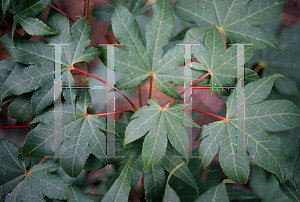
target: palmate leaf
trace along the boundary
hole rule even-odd
[[[66,199],[66,191],[67,187],[63,180],[55,174],[53,174],[59,167],[58,163],[52,160],[47,160],[34,166],[28,170],[26,170],[24,162],[21,155],[19,154],[17,146],[9,141],[4,139],[0,139],[0,167],[2,172],[0,172],[0,186],[1,194],[0,198],[1,202],[5,197],[5,201],[33,201],[38,200],[43,201],[45,196],[49,198],[62,199]]]
[[[126,129],[124,144],[125,145],[143,136],[147,133],[143,145],[143,153],[144,167],[142,172],[145,172],[149,167],[157,162],[164,156],[167,146],[167,140],[168,138],[175,148],[188,160],[188,136],[184,128],[184,112],[180,111],[185,107],[181,104],[177,105],[167,108],[161,108],[158,103],[155,99],[149,99],[148,102],[151,106],[145,106],[141,108],[132,116],[133,120],[131,121]],[[190,122],[193,125],[191,126],[200,128],[193,120],[186,116],[186,121]]]
[[[119,90],[124,90],[133,88],[152,75],[156,84],[161,92],[173,98],[182,99],[176,88],[171,84],[184,86],[184,67],[177,67],[184,62],[184,46],[175,46],[164,54],[164,50],[172,33],[174,26],[174,18],[169,0],[158,0],[153,4],[152,9],[153,14],[146,26],[146,42],[147,46],[144,45],[137,23],[133,15],[125,8],[120,5],[116,5],[114,13],[112,17],[112,28],[116,37],[128,52],[115,48],[115,58],[107,58],[109,61],[115,59],[115,70],[127,74],[118,80],[115,85]],[[193,82],[203,76],[203,72],[193,71]]]
[[[284,78],[279,78],[275,81],[274,86],[279,93],[291,96],[297,97],[300,91],[298,83],[300,71],[300,60],[299,56],[300,46],[300,42],[297,37],[300,30],[300,23],[291,28],[284,29],[278,39],[278,43],[279,47],[283,50],[284,54],[280,54],[273,50],[255,50],[253,58],[249,62],[252,66],[257,64],[262,65],[262,77],[277,73],[283,74]],[[266,23],[260,25],[270,31],[273,35],[277,35],[280,28],[281,23],[281,19],[279,16],[276,20]]]
[[[265,29],[256,25],[276,19],[282,11],[284,4],[288,1],[284,0],[251,0],[253,1],[245,0],[201,0],[201,4],[194,0],[180,0],[175,3],[174,8],[176,15],[181,18],[181,19],[197,25],[201,27],[210,27],[214,25],[225,33],[228,42],[233,43],[243,42],[252,43],[257,49],[270,48],[282,52],[278,46],[274,37]]]
[[[10,74],[1,87],[0,91],[1,101],[7,97],[13,95],[18,95],[32,91],[35,91],[31,102],[34,115],[36,115],[53,102],[54,84],[53,86],[54,72],[54,48],[39,41],[35,42],[27,41],[14,36],[13,43],[10,35],[6,35],[1,38],[1,42],[9,53],[13,61],[18,61],[31,66],[17,68]],[[90,27],[86,18],[82,18],[75,22],[70,31],[68,19],[61,14],[51,9],[47,21],[47,25],[51,28],[59,33],[58,35],[49,36],[45,37],[48,42],[52,44],[70,44],[62,46],[62,82],[63,86],[77,86],[70,72],[70,68],[76,63],[83,61],[90,61],[100,54],[99,50],[95,48],[86,48],[90,43]],[[77,93],[77,89],[72,89],[63,89],[64,98],[69,102],[74,104]]]
[[[287,167],[284,156],[282,143],[279,137],[268,134],[267,131],[280,131],[295,127],[300,124],[300,113],[298,108],[292,102],[281,100],[268,101],[262,102],[268,95],[276,78],[281,75],[274,75],[264,78],[246,85],[245,90],[245,147],[250,157],[241,157],[236,155],[236,136],[237,130],[244,130],[236,126],[236,110],[243,110],[244,105],[236,106],[236,91],[230,95],[227,101],[227,112],[226,119],[203,126],[201,137],[205,137],[201,143],[199,149],[202,164],[204,167],[209,164],[220,149],[219,157],[221,166],[226,175],[237,183],[245,183],[248,178],[250,170],[250,159],[254,163],[275,174],[281,182],[285,181],[287,173]]]
[[[193,54],[197,59],[199,63],[194,62],[191,64],[193,69],[201,70],[206,71],[210,74],[210,84],[212,95],[215,91],[214,87],[234,86],[236,85],[237,69],[237,57],[242,54],[244,54],[244,64],[252,57],[252,52],[254,47],[250,45],[244,46],[244,52],[237,53],[237,46],[231,46],[224,54],[224,40],[221,34],[214,24],[212,29],[204,28],[194,28],[188,31],[189,40],[193,43],[201,44],[192,46],[192,50]],[[254,80],[259,78],[256,73],[249,69],[245,69],[245,81],[248,82],[247,77],[253,76]],[[217,89],[218,92],[223,95],[229,95],[229,91],[225,89]]]
[[[86,108],[90,105],[91,99],[88,90],[81,90],[76,101],[75,117],[72,104],[65,102],[62,103],[62,120],[54,120],[54,107],[53,107],[35,118],[31,123],[31,124],[40,122],[33,130],[31,130],[26,139],[22,152],[23,156],[34,157],[45,157],[53,154],[53,153],[61,143],[58,139],[58,135],[61,134],[63,143],[62,144],[61,158],[60,162],[62,167],[67,174],[73,177],[78,176],[82,170],[85,163],[90,153],[93,153],[98,159],[106,155],[106,138],[104,134],[100,129],[104,131],[106,130],[106,120],[100,117],[93,115],[87,115]],[[57,121],[61,122],[62,126],[58,131],[55,131],[54,124],[57,124]],[[108,159],[102,158],[105,163]]]
[[[283,193],[287,196],[293,201],[298,202],[300,201],[300,164],[300,153],[299,155],[300,147],[300,139],[298,136],[298,154],[294,167],[294,174],[293,178],[296,186],[290,181],[288,180],[281,184],[280,183],[280,187]]]

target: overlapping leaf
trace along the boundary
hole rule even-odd
[[[110,5],[102,4],[99,5],[93,10],[92,15],[96,18],[102,21],[106,22],[110,22],[111,20],[112,15],[114,11],[114,6],[116,5],[117,1],[113,1],[109,3],[111,3],[111,7]],[[134,16],[142,14],[146,12],[151,9],[151,5],[145,5],[146,2],[147,4],[147,0],[131,0],[129,4],[126,3],[126,1],[121,1],[122,5],[127,8]]]
[[[176,202],[180,202],[180,200],[178,196],[174,190],[170,187],[169,182],[170,178],[175,171],[181,167],[184,163],[184,162],[180,164],[175,167],[170,173],[167,180],[166,185],[163,201],[164,202],[170,202],[168,201]]]
[[[72,184],[73,185],[68,185],[67,188],[67,195],[68,201],[73,202],[93,202],[93,199],[90,197],[80,189],[74,185]]]
[[[174,18],[169,0],[158,0],[153,4],[152,9],[153,14],[146,26],[146,42],[147,46],[144,45],[137,23],[133,15],[125,8],[120,5],[116,5],[112,20],[112,27],[116,37],[128,51],[128,52],[116,48],[115,52],[115,70],[124,73],[128,73],[116,82],[116,87],[121,90],[130,89],[135,87],[151,75],[152,75],[160,91],[173,98],[182,99],[179,93],[172,84],[184,86],[184,68],[177,65],[184,63],[184,46],[175,46],[166,53],[164,55],[164,50],[172,33],[174,26]],[[203,76],[203,72],[193,71],[193,82]],[[109,60],[113,60],[114,58],[106,58]]]
[[[294,186],[292,182],[288,180],[281,184],[280,183],[280,187],[284,194],[289,197],[292,201],[299,202],[300,200],[300,163],[300,156],[299,152],[300,144],[300,138],[298,138],[298,154],[294,167],[294,174],[293,178],[296,186]]]
[[[159,161],[163,156],[166,150],[167,144],[167,140],[168,138],[175,148],[186,158],[188,157],[188,136],[184,128],[184,120],[189,122],[193,125],[191,126],[201,128],[188,117],[184,117],[184,112],[181,111],[184,106],[180,104],[167,108],[161,108],[157,101],[155,99],[151,99],[147,101],[151,106],[145,106],[136,111],[132,118],[134,118],[129,124],[126,130],[124,144],[125,145],[143,136],[147,133],[143,145],[143,157],[145,165],[142,172],[144,172],[152,165]]]
[[[278,46],[274,37],[265,29],[256,25],[276,19],[282,11],[284,4],[288,1],[284,0],[255,0],[251,1],[247,0],[201,0],[200,3],[195,0],[179,0],[174,4],[174,9],[177,16],[184,20],[202,27],[210,27],[214,25],[225,34],[228,42],[233,43],[243,42],[252,43],[257,48],[270,48],[282,52]]]
[[[183,163],[184,163],[184,160],[181,158],[179,153],[171,147],[168,147],[168,148],[162,160],[162,164],[165,169],[169,172],[170,172],[178,166]],[[173,175],[182,180],[191,186],[196,190],[197,198],[199,194],[199,193],[197,184],[194,179],[192,174],[189,168],[186,164],[184,164],[174,171]]]
[[[200,196],[195,202],[204,202],[208,201],[223,202],[229,202],[229,201],[226,188],[224,182],[223,182],[219,184],[219,185],[212,188],[207,191]]]
[[[121,201],[127,201],[128,199],[130,188],[131,188],[130,183],[130,175],[131,163],[132,159],[130,157],[126,165],[126,166],[112,186],[105,195],[103,199],[102,198],[102,202]]]
[[[195,28],[189,31],[188,34],[190,42],[198,44],[200,43],[200,45],[192,45],[192,51],[194,55],[197,59],[199,63],[193,62],[192,67],[193,69],[202,70],[210,73],[210,83],[212,94],[215,92],[215,88],[217,88],[219,93],[225,95],[229,95],[228,90],[224,89],[219,89],[220,87],[231,86],[236,86],[237,68],[237,57],[244,57],[244,64],[252,57],[252,52],[254,47],[250,45],[245,46],[244,49],[239,49],[235,46],[231,46],[224,54],[224,40],[221,34],[214,24],[212,29],[204,28]],[[258,79],[258,77],[253,71],[249,69],[245,69],[245,80],[248,82],[249,77],[253,79]],[[238,49],[240,52],[237,52]]]
[[[227,112],[226,119],[204,126],[200,137],[205,137],[199,148],[199,153],[201,157],[202,164],[204,167],[209,164],[220,149],[220,163],[225,174],[231,179],[238,183],[245,183],[248,178],[250,170],[250,160],[256,164],[275,174],[281,182],[285,181],[287,173],[287,168],[284,156],[282,143],[280,138],[268,134],[267,131],[280,131],[295,127],[300,124],[300,113],[298,108],[291,102],[282,100],[275,100],[262,102],[268,95],[272,87],[274,80],[280,75],[273,75],[246,85],[245,90],[245,147],[250,157],[241,157],[236,155],[236,136],[237,130],[243,131],[244,129],[236,126],[236,110],[243,110],[244,105],[236,106],[236,92],[231,94],[227,101]]]
[[[0,139],[0,166],[1,170],[0,175],[0,187],[1,193],[0,198],[1,202],[5,197],[5,201],[27,201],[44,200],[44,196],[49,198],[62,199],[66,199],[66,191],[67,187],[63,180],[55,174],[51,173],[59,169],[59,164],[52,160],[47,160],[34,166],[30,170],[26,170],[24,162],[21,155],[19,154],[17,146],[9,141],[4,139]]]
[[[52,108],[35,118],[32,122],[33,123],[41,122],[38,126],[31,130],[26,139],[25,144],[22,150],[22,155],[30,157],[43,157],[52,155],[53,153],[63,141],[61,155],[61,160],[60,162],[62,167],[68,175],[75,177],[79,175],[90,153],[92,153],[98,158],[102,158],[104,162],[108,161],[102,157],[106,156],[106,138],[104,134],[100,129],[106,131],[106,123],[104,119],[98,116],[88,115],[86,109],[90,105],[91,99],[88,90],[82,90],[79,95],[76,101],[76,111],[74,117],[73,105],[67,102],[63,102],[62,107],[62,120],[54,120],[54,108]],[[61,128],[56,129],[54,124],[57,124],[61,122]],[[60,135],[62,140],[59,141]]]
[[[253,66],[257,64],[262,67],[262,77],[277,73],[283,74],[284,78],[279,78],[275,81],[274,85],[276,89],[279,93],[291,96],[297,97],[300,91],[298,83],[300,71],[300,57],[299,59],[300,43],[298,37],[300,29],[300,24],[293,26],[295,27],[284,29],[278,39],[279,47],[283,50],[284,54],[279,54],[278,52],[271,50],[255,50],[253,58],[248,62]],[[260,25],[270,31],[273,35],[277,35],[280,28],[281,21],[280,17],[273,21]]]
[[[46,25],[45,23],[38,19],[37,18],[29,17],[30,15],[37,14],[43,11],[51,2],[51,0],[27,0],[23,1],[11,0],[13,1],[9,1],[4,5],[7,7],[11,6],[8,10],[15,15],[13,19],[14,20],[14,24],[13,28],[12,33],[14,33],[16,26],[17,22],[19,22],[26,32],[33,36],[36,35],[46,35],[57,34],[58,32],[53,30]]]
[[[150,201],[157,202],[162,200],[163,199],[163,195],[166,182],[165,172],[163,167],[161,163],[159,162],[150,167],[145,173],[144,176],[144,185],[146,198]]]
[[[18,61],[31,66],[16,68],[6,79],[0,89],[1,95],[1,101],[7,97],[13,95],[17,95],[31,91],[35,91],[32,98],[32,107],[34,115],[36,115],[53,102],[54,88],[53,82],[54,76],[54,64],[55,60],[54,55],[54,47],[45,44],[41,41],[34,42],[21,39],[17,37],[14,38],[12,44],[12,39],[10,35],[6,35],[1,38],[1,41],[9,53],[13,61]],[[82,18],[75,23],[70,31],[68,19],[58,12],[51,10],[47,20],[47,25],[51,28],[59,33],[58,35],[48,36],[44,38],[51,44],[65,44],[61,46],[62,54],[62,59],[61,63],[62,67],[62,86],[77,86],[70,72],[70,68],[76,63],[83,61],[91,61],[100,53],[98,49],[94,48],[86,48],[90,42],[90,27],[86,18]],[[67,88],[69,89],[63,89],[64,98],[69,102],[74,104],[75,98],[77,93],[76,89]]]

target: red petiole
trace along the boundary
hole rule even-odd
[[[59,9],[50,4],[49,6],[59,12],[65,16],[73,22],[75,22],[75,20],[73,19],[65,13]]]
[[[20,128],[32,128],[28,125],[22,125],[20,126],[0,126],[0,129],[7,129]]]
[[[220,116],[207,112],[194,109],[191,110],[193,111],[205,114],[218,118],[224,121],[227,119],[225,118]]]
[[[2,22],[0,22],[0,26],[1,25],[7,28],[12,31],[12,28],[4,23]],[[21,38],[26,40],[26,38],[16,31],[14,32],[17,36],[21,37]]]
[[[131,110],[123,110],[121,111],[117,111],[104,113],[92,114],[87,114],[90,115],[97,115],[102,116],[103,115],[112,114],[126,112],[135,112]]]
[[[123,96],[131,105],[134,109],[136,112],[137,108],[133,103],[132,103],[128,97],[123,94],[120,90],[116,88],[112,85],[101,79],[89,73],[83,71],[74,67],[73,67],[69,70],[74,70],[82,73],[91,77],[104,83],[107,85],[108,85],[113,88]]]

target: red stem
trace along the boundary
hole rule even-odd
[[[220,116],[207,112],[194,109],[191,110],[194,111],[205,114],[218,118],[224,121],[227,119],[225,118]]]
[[[73,19],[65,13],[59,9],[50,4],[49,6],[54,9],[56,10],[65,16],[73,22],[75,22],[75,20]]]
[[[73,67],[69,70],[74,70],[82,73],[91,77],[100,81],[113,88],[123,96],[131,105],[134,109],[136,112],[137,108],[128,98],[128,97],[123,94],[120,90],[116,88],[112,85],[101,79],[89,73],[83,71],[74,67]]]
[[[0,49],[7,50],[5,48],[1,46]]]
[[[212,73],[209,72],[203,76],[195,82],[191,85],[193,86],[189,86],[186,90],[187,90],[192,87],[193,87],[199,82],[205,78]],[[173,100],[169,101],[169,106],[168,107],[173,104],[174,101],[175,103],[176,99],[175,97]],[[184,89],[184,91],[179,94],[182,95],[185,91]]]
[[[89,0],[84,0],[85,3],[84,8],[84,17],[85,15],[90,25],[90,20],[89,5]]]
[[[22,126],[0,126],[0,129],[6,129],[19,128],[32,128],[28,125],[22,125],[24,126],[20,125]]]
[[[43,162],[43,161],[47,159],[45,158],[43,158],[39,163]]]
[[[109,112],[105,113],[91,114],[87,114],[90,115],[99,115],[99,116],[103,115],[112,114],[126,112],[134,112],[131,110],[123,110],[121,111]]]
[[[4,23],[0,22],[0,25],[2,25],[12,31],[12,28]],[[23,39],[27,40],[26,39],[26,38],[16,31],[14,33]]]
[[[150,75],[150,84],[149,95],[148,99],[150,99],[151,98],[152,90],[153,76],[152,72]],[[148,103],[147,105],[149,105]]]

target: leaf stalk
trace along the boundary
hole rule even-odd
[[[89,73],[83,71],[74,67],[71,67],[70,70],[73,70],[89,76],[104,83],[104,84],[108,85],[113,88],[123,96],[130,104],[134,109],[136,112],[137,108],[133,103],[132,103],[130,99],[126,96],[118,89],[112,85],[101,79]]]
[[[220,116],[207,112],[194,109],[191,110],[193,111],[205,114],[218,118],[224,121],[227,119],[225,118]]]

